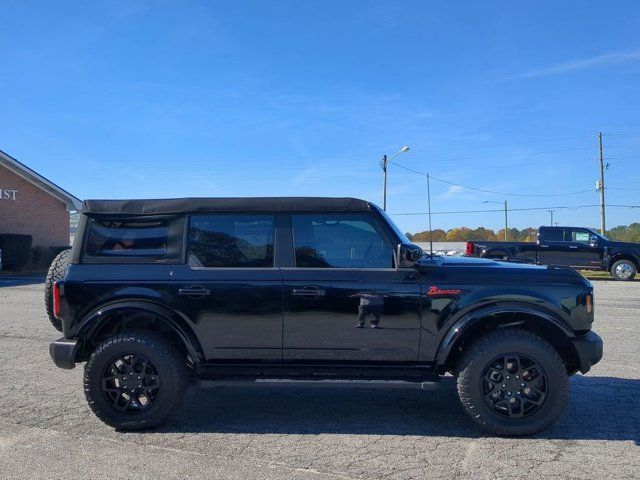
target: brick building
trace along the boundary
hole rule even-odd
[[[51,247],[67,246],[70,242],[70,212],[80,209],[81,204],[80,200],[10,156],[0,150],[0,234],[27,234],[33,236],[32,246]]]

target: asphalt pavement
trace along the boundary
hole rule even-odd
[[[48,343],[60,335],[50,326],[43,309],[43,286],[40,279],[0,281],[0,479],[118,478],[155,479],[299,479],[528,478],[615,479],[640,478],[640,282],[627,283],[608,281],[595,282],[596,318],[594,328],[605,340],[605,358],[586,375],[572,376],[567,410],[553,427],[532,438],[511,439],[489,436],[474,427],[459,407],[452,378],[447,378],[440,389],[434,392],[403,390],[335,390],[315,388],[190,388],[182,408],[161,429],[143,433],[119,433],[101,423],[89,410],[81,388],[82,366],[70,371],[58,370],[49,359]]]

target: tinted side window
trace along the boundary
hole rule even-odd
[[[324,215],[309,214],[305,215],[292,215],[293,238],[295,250],[296,267],[331,268],[393,268],[393,251],[381,234],[377,231],[369,215],[351,214],[330,214]]]
[[[189,229],[188,251],[190,264],[207,267],[243,267],[248,268],[273,267],[274,257],[273,251],[274,241],[274,217],[266,215],[246,215],[219,214],[215,215],[195,215],[191,217]]]
[[[543,236],[543,240],[547,241],[556,242],[560,242],[564,241],[563,234],[565,229],[559,228],[548,228],[544,230]]]
[[[85,254],[92,257],[108,257],[112,258],[133,257],[142,257],[149,261],[166,259],[167,255],[167,247],[169,232],[169,225],[167,221],[130,221],[92,220],[90,226],[85,248]]]

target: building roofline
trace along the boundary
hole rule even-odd
[[[39,188],[55,197],[64,203],[69,211],[74,210],[79,211],[82,206],[82,201],[59,186],[39,174],[27,166],[0,149],[0,164],[6,167],[13,172]]]

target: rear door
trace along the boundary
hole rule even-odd
[[[551,265],[569,265],[569,251],[570,253],[569,243],[565,241],[565,229],[562,227],[546,227],[540,230],[539,247],[538,262],[542,264]]]
[[[395,269],[393,257],[394,245],[380,224],[369,214],[318,213],[291,215],[294,267],[283,267],[284,293],[283,359],[288,360],[384,361],[415,361],[418,356],[420,332],[420,283],[417,273],[412,269]]]
[[[268,214],[217,213],[192,215],[188,224],[186,255],[187,263],[174,267],[171,293],[178,308],[193,321],[207,360],[233,359],[278,361],[282,360],[282,279],[279,269],[275,267],[276,229],[276,216]]]

